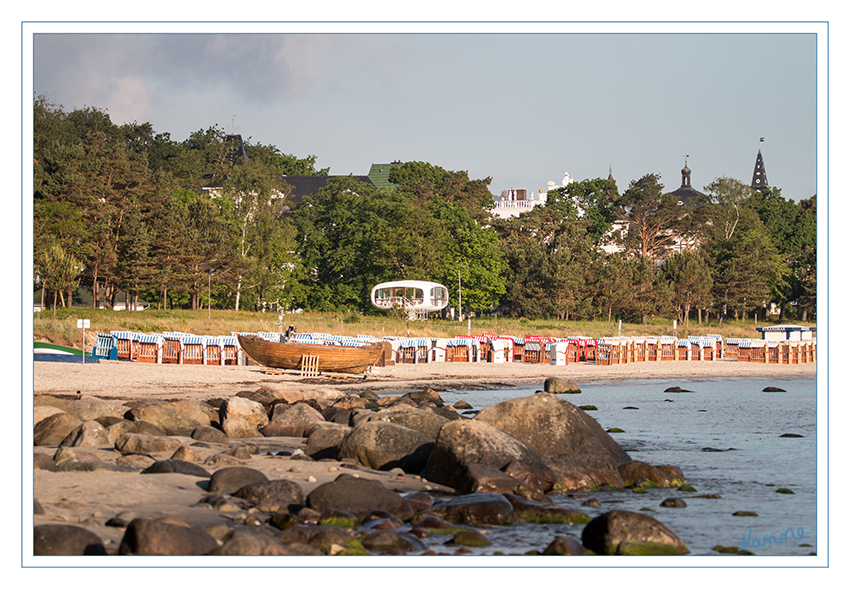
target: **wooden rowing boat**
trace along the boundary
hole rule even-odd
[[[302,368],[302,359],[306,356],[319,357],[318,370],[325,372],[364,373],[370,366],[379,365],[384,348],[379,344],[371,344],[358,347],[290,342],[284,343],[266,341],[258,337],[238,335],[239,344],[247,356],[254,362],[271,368],[298,369]]]

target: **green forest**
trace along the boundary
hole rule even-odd
[[[547,203],[511,219],[492,216],[491,178],[471,179],[466,171],[451,171],[427,162],[405,162],[390,169],[394,189],[379,188],[349,176],[331,177],[325,186],[293,207],[287,176],[328,176],[330,170],[316,168],[317,156],[298,157],[245,138],[243,157],[219,126],[198,130],[181,142],[145,123],[114,125],[105,110],[89,107],[68,111],[40,96],[34,99],[33,291],[43,290],[47,307],[70,306],[71,294],[80,285],[91,288],[94,306],[114,307],[118,291],[130,309],[141,298],[157,309],[304,310],[370,314],[369,292],[377,282],[401,279],[433,280],[449,286],[451,306],[456,306],[460,282],[464,312],[566,320],[620,319],[646,323],[650,317],[736,319],[777,309],[783,317],[813,320],[816,313],[816,195],[797,201],[784,198],[779,187],[756,191],[734,178],[718,177],[703,189],[707,197],[681,206],[650,171],[621,191],[611,179],[582,180],[549,192]],[[614,245],[622,251],[606,254],[601,247]]]

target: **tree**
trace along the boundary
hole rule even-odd
[[[660,176],[656,174],[647,174],[637,180],[633,180],[618,202],[619,216],[628,222],[628,227],[622,239],[622,244],[627,252],[640,256],[652,258],[659,257],[666,249],[675,244],[677,223],[681,215],[681,211],[674,196],[668,193],[663,193],[663,185],[659,183]]]
[[[786,287],[789,270],[760,221],[756,218],[754,223],[737,229],[732,239],[726,240],[717,240],[710,254],[715,261],[713,272],[714,291],[713,296],[719,312],[725,315],[731,310],[737,319],[741,313],[746,314],[753,309],[765,306],[771,299],[771,292]]]
[[[35,260],[36,272],[45,290],[53,292],[54,297],[53,306],[53,315],[55,316],[57,304],[57,296],[62,296],[63,307],[66,304],[62,293],[68,293],[69,299],[67,304],[70,305],[70,293],[79,286],[79,278],[83,268],[82,262],[74,256],[65,251],[60,245],[55,245],[39,253]]]
[[[423,162],[406,162],[401,165],[392,167],[389,172],[389,180],[397,186],[397,190],[408,193],[417,205],[423,206],[437,196],[441,197],[446,203],[458,204],[470,213],[476,218],[483,218],[484,211],[493,205],[493,197],[488,188],[491,178],[480,180],[470,180],[467,171],[449,171],[437,166]]]
[[[679,321],[683,321],[687,327],[692,304],[702,308],[708,306],[713,285],[710,270],[701,255],[692,251],[681,251],[666,259],[660,268],[660,278],[672,288],[673,303],[680,311],[678,315]]]
[[[315,310],[330,311],[347,307],[366,308],[372,286],[392,276],[392,260],[385,255],[392,226],[406,221],[394,218],[393,214],[399,210],[398,201],[407,197],[346,177],[330,179],[325,187],[305,199],[295,212],[294,218],[297,229],[298,254],[304,267],[303,281],[308,305]]]
[[[616,181],[598,178],[573,182],[564,187],[548,192],[546,206],[557,210],[568,220],[573,221],[582,219],[587,222],[587,232],[593,245],[598,246],[610,231],[616,218],[615,203],[618,197]]]
[[[428,209],[435,219],[443,225],[448,234],[447,251],[435,252],[439,262],[436,270],[439,281],[450,285],[458,275],[463,286],[462,302],[464,307],[479,312],[493,308],[505,292],[505,275],[506,267],[502,257],[497,236],[492,228],[484,226],[459,204],[445,201],[438,196],[430,201]],[[453,294],[450,288],[450,302],[454,303]]]
[[[714,205],[711,209],[710,222],[715,234],[726,240],[732,239],[746,213],[746,200],[749,195],[749,187],[734,179],[726,177],[719,177],[706,187],[711,201]]]
[[[597,305],[607,312],[607,321],[611,322],[613,314],[622,314],[626,312],[633,295],[631,279],[627,258],[620,253],[604,256],[595,275],[594,291]]]

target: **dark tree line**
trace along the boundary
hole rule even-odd
[[[449,285],[450,303],[457,306],[457,284],[462,286],[464,309],[482,313],[496,310],[520,316],[550,316],[562,319],[643,319],[659,315],[687,320],[691,316],[743,317],[772,304],[807,319],[816,311],[816,198],[789,202],[777,188],[755,193],[736,180],[721,177],[708,186],[706,201],[678,205],[653,173],[633,181],[621,195],[612,180],[583,180],[549,193],[547,203],[515,218],[501,219],[491,216],[490,178],[478,179],[425,162],[408,162],[391,168],[392,191],[346,177],[334,177],[291,212],[286,175],[328,175],[329,169],[316,169],[316,156],[302,158],[282,153],[277,147],[245,141],[246,160],[217,126],[195,132],[180,142],[146,124],[113,125],[106,113],[93,107],[68,112],[39,96],[34,103],[34,246],[36,287],[44,286],[56,304],[69,304],[71,291],[80,283],[92,288],[95,306],[114,306],[117,292],[125,292],[129,307],[140,296],[159,308],[304,309],[368,311],[369,289],[379,282],[396,279],[429,279]]]

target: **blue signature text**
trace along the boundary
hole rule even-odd
[[[747,534],[743,535],[741,550],[749,548],[761,548],[769,546],[773,544],[782,544],[790,540],[794,540],[809,539],[810,537],[805,535],[803,527],[798,527],[796,530],[789,528],[778,536],[772,535],[759,538],[751,538],[752,530]]]

